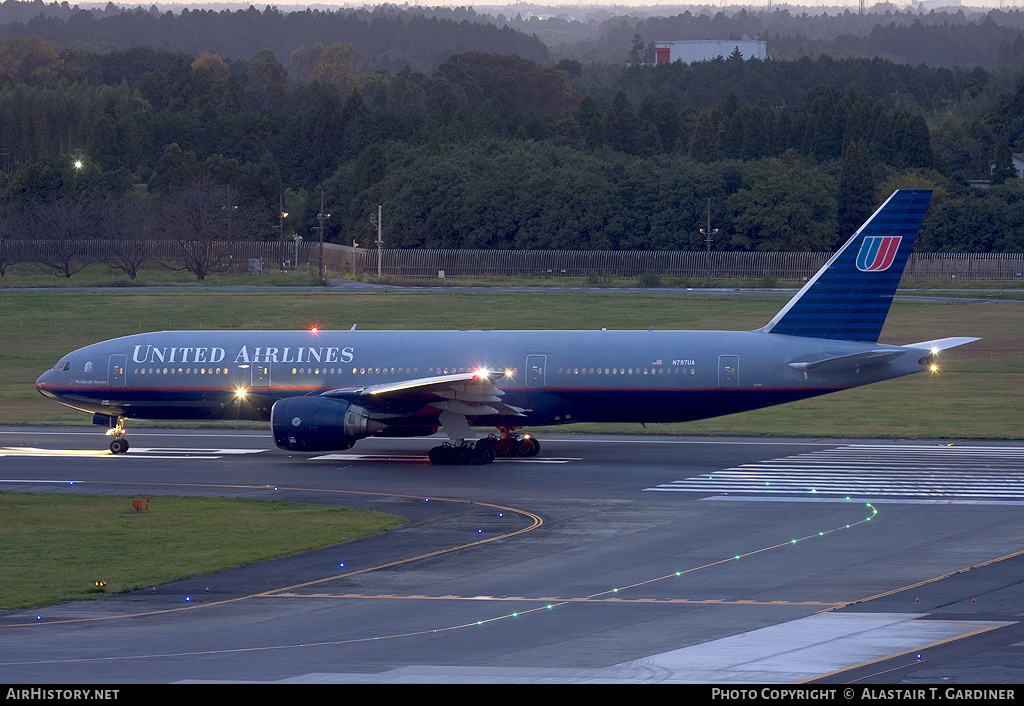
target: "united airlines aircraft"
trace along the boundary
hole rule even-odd
[[[124,419],[164,420],[231,419],[269,421],[277,447],[300,452],[340,451],[369,436],[399,437],[432,435],[442,428],[449,439],[429,451],[432,463],[485,464],[500,456],[538,454],[538,439],[518,431],[526,426],[579,422],[636,423],[682,422],[744,411],[817,396],[935,368],[938,352],[979,339],[958,337],[900,345],[878,344],[879,336],[930,199],[929,190],[897,190],[770,322],[755,331],[317,331],[170,331],[133,335],[91,345],[72,352],[38,378],[37,390],[63,404],[93,414],[94,423],[107,426],[112,454],[128,452]],[[493,427],[497,431],[477,440],[473,426]]]

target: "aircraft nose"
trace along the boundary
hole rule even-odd
[[[53,369],[49,369],[39,376],[36,382],[36,389],[42,394],[53,397],[53,393],[48,391],[48,387],[52,386],[55,381],[55,372]]]

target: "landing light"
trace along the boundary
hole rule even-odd
[[[237,388],[235,391],[235,397],[238,399],[244,399],[247,394],[246,388]]]
[[[938,372],[939,368],[937,364],[933,363],[930,366],[930,372],[934,372],[932,373]]]

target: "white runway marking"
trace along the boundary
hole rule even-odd
[[[263,449],[206,449],[184,448],[140,448],[132,447],[127,454],[114,455],[107,450],[73,449],[45,449],[34,447],[0,447],[0,456],[51,458],[55,457],[70,458],[105,458],[172,459],[186,459],[195,460],[218,459],[224,456],[262,453]]]
[[[978,501],[1024,500],[1024,447],[992,447],[907,445],[901,446],[858,444],[800,454],[743,465],[676,481],[645,489],[653,491],[744,494],[750,495],[836,498],[924,498],[937,501],[955,498]]]
[[[931,646],[986,632],[1012,623],[1002,621],[928,620],[919,614],[851,614],[829,613],[819,614],[602,668],[478,667],[456,667],[432,665],[412,665],[374,673],[310,673],[265,683],[447,683],[575,683],[779,684],[792,684],[865,663],[905,654],[912,663],[915,652],[927,650]]]
[[[427,456],[412,456],[377,454],[345,454],[328,454],[311,457],[307,460],[356,461],[366,461],[377,462],[381,461],[426,463],[430,461]],[[563,464],[572,461],[579,461],[583,458],[496,458],[494,463],[532,463]]]

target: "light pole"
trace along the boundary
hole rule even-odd
[[[382,207],[378,205],[377,217],[375,221],[371,215],[371,222],[377,226],[377,238],[376,242],[378,251],[378,278],[381,278],[382,274]]]
[[[711,260],[710,253],[714,235],[718,232],[717,228],[712,229],[711,225],[710,210],[710,198],[708,198],[707,205],[707,228],[699,230],[705,237],[704,241],[707,249],[706,260],[706,287],[710,287],[711,277]]]
[[[283,195],[279,195],[279,224],[273,227],[279,231],[279,239],[283,241],[284,235],[283,229],[284,225],[284,219],[290,214],[283,211]],[[295,242],[295,268],[298,264],[298,243],[301,238],[297,233],[294,236]]]
[[[74,171],[74,177],[73,181],[75,189],[77,193],[77,184],[78,176],[84,167],[84,163],[81,158],[80,151],[76,149],[74,153],[73,167]]]
[[[283,211],[283,195],[279,195],[279,223],[277,226],[273,226],[279,231],[279,238],[283,240],[283,227],[284,219],[288,217],[289,213]]]
[[[296,233],[292,236],[295,243],[294,267],[297,271],[299,263],[299,243],[303,240],[302,236]]]
[[[321,281],[324,279],[323,263],[324,222],[330,218],[330,214],[324,214],[324,197],[323,190],[321,190],[321,208],[316,217],[319,223],[319,253],[318,276]]]

